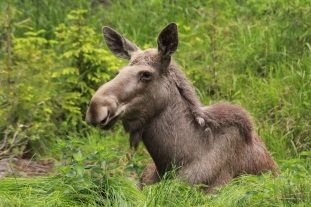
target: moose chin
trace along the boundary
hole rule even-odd
[[[176,63],[171,59],[178,47],[178,32],[176,23],[170,23],[160,33],[157,40],[157,48],[144,50],[139,49],[136,45],[111,28],[103,26],[103,33],[107,46],[116,56],[129,60],[129,64],[120,69],[114,78],[100,87],[93,96],[86,114],[86,122],[92,125],[97,125],[106,130],[111,128],[118,120],[122,121],[124,128],[130,135],[130,145],[135,149],[142,140],[153,160],[146,168],[141,177],[141,186],[158,182],[167,171],[177,166],[177,178],[190,184],[205,184],[207,193],[213,191],[214,187],[221,185],[242,174],[261,174],[274,169],[278,166],[267,150],[262,140],[256,133],[250,116],[246,110],[239,106],[228,103],[219,103],[208,106],[203,106],[196,95],[193,87]]]

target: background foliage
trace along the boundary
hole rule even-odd
[[[213,206],[276,206],[307,205],[311,203],[310,187],[311,109],[311,2],[306,0],[285,1],[249,0],[210,1],[162,0],[143,1],[125,0],[92,0],[62,1],[34,0],[30,1],[14,0],[0,1],[0,158],[15,155],[38,158],[51,157],[59,161],[58,176],[41,180],[45,185],[36,189],[37,183],[20,180],[19,197],[15,197],[17,189],[12,181],[6,180],[7,190],[2,205],[27,199],[33,202],[32,196],[49,195],[55,205],[85,205],[91,201],[96,205],[137,205],[158,206],[203,205],[207,203]],[[156,46],[156,37],[163,27],[170,22],[176,22],[179,27],[180,46],[174,57],[196,88],[203,103],[210,104],[219,101],[229,101],[242,105],[250,111],[257,126],[257,131],[263,139],[284,173],[280,178],[245,176],[220,189],[218,195],[204,196],[197,190],[175,181],[164,181],[141,192],[136,191],[134,181],[150,158],[142,145],[136,153],[129,149],[127,136],[119,125],[109,132],[98,131],[87,126],[82,120],[89,100],[98,87],[114,76],[116,70],[127,63],[114,57],[105,46],[100,27],[107,25],[115,29],[144,49]],[[39,199],[38,205],[46,206],[44,202]],[[30,189],[34,189],[31,194],[25,193]],[[63,197],[63,193],[70,196]]]

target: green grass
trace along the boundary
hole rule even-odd
[[[197,186],[191,186],[174,179],[174,173],[170,173],[158,184],[147,186],[141,191],[137,189],[136,185],[140,173],[144,165],[150,161],[144,148],[140,146],[137,152],[132,151],[127,144],[128,136],[121,130],[103,133],[92,129],[92,133],[84,139],[76,136],[69,137],[65,140],[60,140],[54,148],[53,153],[57,154],[63,152],[64,157],[60,157],[57,166],[57,174],[48,177],[26,178],[10,178],[0,179],[0,206],[129,206],[205,206],[276,206],[311,206],[311,167],[310,152],[301,153],[298,158],[293,158],[285,160],[277,160],[281,174],[276,177],[268,173],[260,176],[250,175],[244,175],[233,180],[226,185],[217,188],[214,194],[206,194]]]
[[[9,178],[1,180],[0,199],[0,206],[177,206],[264,206],[307,206],[311,205],[311,165],[307,166],[299,160],[289,160],[280,163],[282,172],[278,177],[274,177],[268,174],[260,176],[245,175],[235,179],[227,185],[218,188],[214,194],[207,195],[197,187],[191,187],[174,179],[164,180],[157,184],[145,187],[143,191],[136,189],[134,181],[120,176],[102,178],[102,185],[91,184],[82,188],[77,188],[78,179],[71,179],[65,176],[60,176],[44,177],[32,179],[20,178]]]

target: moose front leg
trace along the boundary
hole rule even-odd
[[[156,167],[154,163],[149,163],[146,167],[141,176],[140,181],[138,184],[139,189],[141,189],[142,190],[145,185],[149,185],[154,184],[160,181],[160,177],[157,171]]]

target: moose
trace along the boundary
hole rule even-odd
[[[101,86],[95,93],[90,102],[86,115],[86,122],[108,131],[120,118],[124,128],[130,135],[130,146],[136,148],[142,141],[154,161],[147,166],[141,177],[141,186],[155,183],[161,180],[165,173],[173,169],[177,169],[176,175],[178,180],[187,182],[191,185],[204,184],[206,192],[213,192],[214,187],[225,184],[234,178],[243,174],[261,174],[270,171],[277,167],[277,163],[273,160],[261,138],[256,133],[249,113],[240,106],[224,102],[203,106],[199,100],[192,85],[176,63],[171,59],[178,47],[178,31],[176,23],[169,23],[160,33],[157,40],[157,48],[142,50],[133,43],[117,32],[106,26],[102,28],[105,41],[108,47],[117,57],[129,60],[129,64],[119,70],[116,76],[110,81]]]

